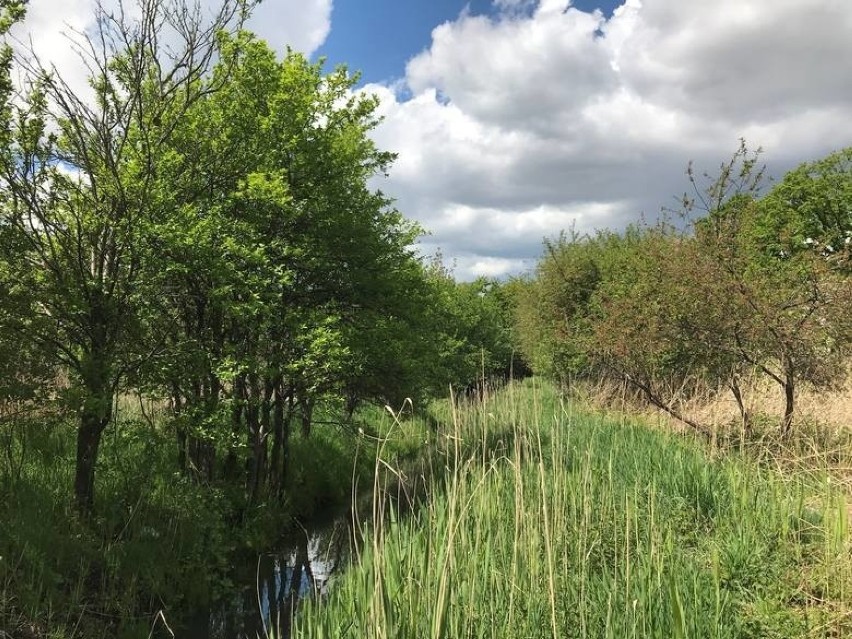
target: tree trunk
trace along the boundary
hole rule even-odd
[[[77,435],[77,445],[74,487],[75,506],[78,512],[85,517],[91,514],[94,506],[95,488],[95,470],[102,433],[111,420],[112,415],[114,383],[107,346],[107,335],[106,315],[99,304],[94,304],[91,312],[93,331],[91,349],[81,358],[79,371],[81,384],[78,390],[82,392],[82,406],[79,413],[80,420]]]
[[[191,430],[195,430],[195,433],[190,432],[188,436],[188,465],[191,471],[191,476],[198,482],[203,474],[202,443],[197,435],[197,430],[194,426]],[[197,377],[192,379],[191,384],[191,397],[188,402],[192,408],[189,414],[193,421],[197,420],[199,415],[199,410],[202,405],[203,391],[201,382]]]
[[[347,394],[345,405],[345,423],[351,424],[354,416],[354,413],[357,409],[359,403],[359,399],[356,393],[353,391]]]
[[[80,423],[77,435],[77,447],[74,486],[75,503],[77,511],[82,515],[87,516],[91,514],[94,506],[95,482],[95,468],[102,434],[111,419],[112,405],[112,396],[103,396],[95,400],[89,399],[80,416]]]
[[[172,383],[172,411],[175,421],[178,452],[177,460],[179,469],[182,473],[186,474],[188,470],[188,462],[187,458],[188,440],[186,425],[184,421],[182,396],[179,387],[177,383]]]
[[[302,436],[306,439],[310,437],[312,422],[312,414],[314,406],[314,399],[306,397],[302,399],[301,404],[302,413],[301,416],[301,430]]]
[[[233,438],[236,442],[241,434],[243,426],[242,420],[246,401],[246,375],[241,373],[237,375],[234,381],[232,406],[231,415],[231,425]],[[225,459],[224,470],[224,477],[229,480],[233,480],[237,478],[239,464],[238,463],[237,452],[234,446],[230,446]]]
[[[750,431],[750,418],[744,402],[741,388],[739,384],[739,380],[735,375],[730,379],[729,387],[735,399],[740,412],[743,430],[746,433]]]
[[[269,479],[270,490],[273,494],[277,494],[282,483],[279,467],[283,445],[284,425],[284,400],[281,377],[280,376],[275,380],[272,404],[271,424],[272,434],[272,445],[270,455],[270,471],[268,475]]]
[[[782,423],[782,435],[787,438],[792,428],[795,404],[795,379],[789,367],[785,374],[784,383],[783,387],[785,396],[785,408]]]
[[[696,422],[682,414],[672,406],[667,403],[655,392],[650,383],[633,376],[626,372],[614,367],[611,367],[627,384],[641,391],[648,401],[653,405],[667,413],[679,421],[692,428],[692,430],[705,438],[705,440],[709,440],[711,435],[710,430],[705,426]]]
[[[267,441],[270,430],[270,417],[274,384],[274,379],[268,377],[264,380],[262,397],[258,399],[257,395],[260,391],[260,385],[255,375],[253,385],[254,403],[257,407],[254,412],[253,422],[248,425],[251,438],[252,454],[250,480],[250,501],[255,502],[260,495],[260,489],[266,482],[266,470],[268,451]]]
[[[207,381],[204,387],[204,408],[206,416],[211,417],[215,415],[218,409],[219,402],[221,391],[221,382],[215,374],[212,373],[207,376]],[[204,442],[202,454],[202,458],[205,478],[208,483],[212,482],[215,476],[216,458],[216,448],[214,442],[208,437]]]
[[[270,461],[272,477],[276,494],[281,496],[287,483],[287,478],[289,470],[289,451],[291,424],[294,410],[293,403],[293,392],[291,388],[285,393],[282,381],[276,389],[274,398],[273,419],[273,430],[274,436],[271,461]]]

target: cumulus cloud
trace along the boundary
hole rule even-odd
[[[399,208],[433,231],[423,248],[439,246],[450,260],[455,259],[458,276],[499,275],[524,269],[539,254],[542,239],[574,224],[579,231],[621,226],[643,215],[651,218],[685,188],[684,168],[689,160],[711,171],[736,148],[738,137],[763,146],[774,173],[852,143],[852,85],[845,81],[852,69],[852,4],[839,0],[719,0],[709,3],[674,0],[626,0],[608,19],[600,11],[583,12],[566,0],[495,0],[494,16],[471,15],[468,11],[433,30],[430,46],[407,64],[404,93],[376,85],[364,88],[382,97],[385,120],[375,135],[380,146],[399,152],[399,160],[382,189],[398,199]]]
[[[497,20],[484,16],[463,16],[458,22],[443,24],[433,31],[431,48],[409,62],[406,75],[410,87],[416,94],[435,86],[461,109],[484,122],[539,131],[543,134],[550,134],[567,124],[561,117],[583,103],[588,95],[608,88],[614,79],[599,70],[608,63],[605,50],[597,44],[594,34],[604,21],[599,13],[590,14],[575,10],[554,11],[553,2],[542,2],[532,16],[506,16]],[[562,77],[571,78],[567,84]]]
[[[288,46],[309,56],[313,55],[325,41],[330,31],[331,25],[332,0],[266,0],[259,5],[249,21],[248,28],[264,39],[279,52],[283,53]]]
[[[374,135],[380,147],[400,153],[389,179],[375,184],[397,200],[398,208],[433,232],[423,243],[424,251],[441,247],[461,277],[506,274],[527,268],[540,252],[541,240],[573,224],[579,231],[620,227],[642,215],[651,218],[685,188],[684,168],[689,160],[711,171],[735,149],[740,136],[765,149],[771,172],[777,175],[797,163],[852,144],[852,37],[852,4],[846,0],[721,0],[706,2],[675,0],[627,0],[610,15],[576,9],[569,0],[493,0],[493,11],[487,16],[464,11],[454,20],[436,27],[427,48],[408,62],[403,81],[394,87],[371,85],[363,89],[381,96],[384,121]],[[74,86],[86,87],[85,74],[62,35],[91,28],[92,0],[30,0],[26,22],[15,29],[17,40],[27,41]],[[311,54],[329,34],[332,0],[264,0],[249,25],[281,52],[289,45]],[[201,0],[209,8],[217,0]]]
[[[46,63],[54,66],[62,77],[73,87],[83,90],[87,87],[87,70],[74,50],[79,47],[82,40],[81,35],[92,26],[92,6],[90,0],[69,0],[58,5],[50,0],[31,0],[27,6],[27,13],[24,23],[15,25],[11,32],[14,47],[19,54],[26,54],[31,50]]]
[[[30,0],[24,22],[14,27],[12,35],[19,53],[32,49],[44,62],[54,65],[61,76],[75,89],[84,92],[87,86],[87,72],[79,57],[74,52],[75,43],[79,47],[81,35],[94,29],[95,0]],[[330,32],[332,0],[266,0],[256,8],[246,27],[255,32],[282,54],[288,46],[311,56],[323,43]],[[210,14],[221,6],[221,0],[197,0],[201,10]],[[132,0],[124,0],[122,4],[128,16],[138,12],[138,5]],[[120,5],[120,0],[103,0],[103,7],[115,11]],[[192,8],[196,2],[191,1],[186,4]]]

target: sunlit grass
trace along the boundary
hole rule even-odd
[[[380,457],[374,505],[357,563],[340,578],[325,601],[305,607],[296,620],[298,637],[483,637],[661,637],[852,637],[850,556],[844,496],[825,481],[820,489],[759,468],[741,458],[712,459],[698,443],[639,425],[625,425],[577,412],[560,401],[548,385],[516,385],[472,405],[438,407],[438,418],[448,424],[434,436],[426,499],[407,515],[381,493],[383,486],[413,480]],[[399,421],[385,436],[411,426]]]

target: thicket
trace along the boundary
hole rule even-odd
[[[341,67],[329,73],[292,51],[281,60],[263,43],[241,29],[251,3],[226,2],[211,19],[181,3],[142,2],[139,21],[98,10],[99,31],[80,52],[89,65],[91,94],[82,95],[36,58],[14,65],[26,80],[20,93],[7,86],[4,103],[0,222],[0,338],[3,406],[37,413],[53,405],[77,419],[76,508],[84,514],[93,508],[99,447],[119,395],[159,399],[167,412],[181,469],[196,477],[244,482],[249,500],[280,491],[287,474],[288,444],[293,423],[309,436],[317,406],[336,407],[343,423],[361,402],[401,403],[405,398],[421,399],[509,366],[506,308],[496,283],[456,284],[447,272],[418,258],[411,247],[419,233],[369,181],[387,171],[395,156],[376,148],[367,134],[376,124],[376,98],[353,91],[357,78]]]
[[[755,374],[775,384],[783,399],[783,412],[776,417],[780,434],[789,435],[794,424],[797,394],[804,385],[823,389],[846,381],[852,334],[852,149],[844,149],[815,162],[804,163],[768,189],[758,152],[750,152],[744,143],[714,178],[688,171],[692,192],[683,196],[682,209],[653,225],[634,225],[621,233],[604,231],[592,236],[565,233],[548,242],[534,276],[513,282],[516,339],[535,371],[566,382],[587,379],[611,380],[627,385],[648,402],[706,435],[711,429],[682,410],[685,401],[699,393],[731,393],[741,412],[742,428],[749,430],[758,416],[748,414],[743,378]]]

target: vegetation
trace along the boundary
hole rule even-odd
[[[0,101],[0,381],[1,625],[29,619],[37,627],[73,627],[94,615],[115,630],[134,618],[148,619],[159,607],[186,609],[190,600],[201,603],[227,589],[225,566],[238,549],[275,542],[281,527],[349,496],[359,407],[419,401],[508,368],[507,314],[494,311],[499,284],[458,285],[443,271],[422,261],[411,247],[420,232],[368,183],[388,170],[395,156],[375,147],[368,134],[376,124],[376,98],[354,91],[357,78],[341,67],[329,72],[294,51],[279,60],[267,45],[241,29],[255,2],[224,0],[212,15],[183,0],[138,2],[138,18],[97,7],[97,30],[79,49],[91,73],[87,90],[70,85],[36,56],[16,58],[4,49]],[[23,17],[24,3],[3,2],[0,29]],[[187,568],[215,557],[210,579],[196,579]],[[51,610],[81,610],[60,620]],[[151,568],[131,569],[142,556]],[[305,470],[324,459],[320,471]],[[29,536],[40,525],[43,537]]]
[[[95,473],[102,435],[113,422],[113,405],[118,394],[141,394],[168,402],[182,468],[209,481],[220,475],[232,479],[244,456],[250,468],[245,487],[251,501],[282,486],[286,472],[289,425],[295,414],[308,436],[317,403],[344,399],[350,414],[359,401],[398,401],[476,379],[472,366],[430,366],[429,358],[470,360],[470,352],[491,346],[474,340],[500,338],[480,331],[474,306],[487,304],[454,284],[436,283],[409,247],[418,233],[367,180],[388,168],[393,155],[377,150],[367,135],[375,123],[376,99],[351,92],[356,79],[342,67],[329,74],[294,52],[280,62],[266,45],[239,29],[249,8],[245,3],[225,3],[209,24],[184,4],[151,2],[136,23],[99,10],[102,48],[92,45],[92,102],[36,62],[24,67],[28,91],[21,101],[6,100],[8,140],[1,169],[4,196],[0,231],[4,346],[23,342],[27,351],[5,378],[27,378],[44,367],[64,380],[55,393],[63,408],[78,419],[74,489],[77,511],[88,515],[95,505]],[[456,296],[470,306],[445,336],[433,321],[456,305]],[[181,45],[161,49],[157,29],[168,29]],[[433,371],[426,379],[411,374],[423,367]],[[383,368],[383,383],[368,374]]]
[[[231,565],[274,545],[284,531],[350,503],[354,485],[374,495],[375,512],[358,565],[335,589],[327,617],[310,609],[300,623],[306,634],[432,636],[611,636],[826,636],[848,623],[846,522],[842,496],[824,482],[769,473],[745,458],[716,459],[714,445],[586,416],[566,399],[579,382],[616,381],[702,435],[719,434],[685,408],[691,397],[730,392],[739,407],[742,438],[752,437],[767,418],[748,409],[746,378],[764,377],[784,398],[775,429],[787,443],[809,426],[796,405],[803,388],[826,389],[844,382],[852,340],[852,149],[800,166],[768,190],[757,157],[743,145],[713,179],[689,172],[693,194],[683,198],[682,217],[584,237],[569,231],[550,241],[533,277],[458,283],[440,262],[416,254],[419,229],[375,186],[396,157],[372,142],[379,104],[344,66],[328,71],[295,51],[280,57],[243,27],[256,1],[226,0],[210,15],[185,0],[138,0],[138,12],[112,12],[98,5],[95,31],[78,49],[91,74],[87,88],[72,86],[36,57],[0,50],[0,637],[150,636],[153,621],[180,622],[233,591]],[[0,0],[0,36],[24,16],[26,1]],[[488,381],[522,378],[532,370],[541,386],[510,385],[491,403]],[[385,479],[414,499],[390,507]]]
[[[676,226],[666,219],[653,226],[632,226],[622,233],[604,231],[592,237],[565,234],[549,243],[534,278],[516,283],[516,332],[522,349],[536,372],[564,380],[607,378],[627,384],[647,401],[704,434],[710,429],[682,412],[682,403],[697,393],[730,391],[741,409],[742,425],[748,430],[754,418],[746,412],[741,379],[755,371],[776,383],[785,398],[779,431],[789,436],[794,422],[796,395],[803,384],[822,389],[845,381],[852,337],[852,283],[849,279],[849,260],[852,253],[852,151],[846,149],[817,162],[804,164],[766,192],[762,191],[763,171],[757,164],[758,156],[743,146],[705,187],[690,168],[694,197],[684,196],[683,225]]]
[[[341,578],[326,600],[308,607],[297,618],[299,637],[322,637],[815,637],[843,636],[850,631],[848,512],[844,493],[834,490],[819,472],[798,481],[761,469],[744,457],[714,457],[699,443],[639,424],[620,423],[581,412],[561,401],[551,385],[517,384],[477,404],[456,407],[433,454],[448,471],[431,479],[429,503],[406,517],[378,497],[357,565]]]

